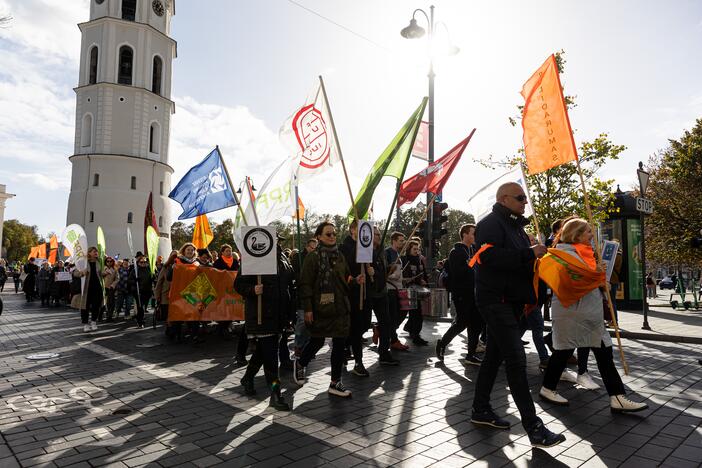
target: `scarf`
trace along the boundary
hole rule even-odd
[[[338,259],[339,254],[337,245],[330,246],[326,246],[320,242],[317,248],[317,252],[320,258],[319,273],[319,277],[318,281],[320,293],[334,293],[335,291],[333,273],[333,269]]]
[[[220,257],[230,270],[232,268],[233,260],[234,262],[234,257],[232,256],[228,257],[224,256],[222,256]]]
[[[577,253],[588,267],[593,270],[597,270],[597,265],[593,249],[590,244],[575,243],[571,245],[575,248]]]

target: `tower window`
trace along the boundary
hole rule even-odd
[[[122,19],[130,21],[135,21],[135,18],[137,6],[137,0],[122,0]]]
[[[153,58],[152,73],[152,91],[153,93],[161,95],[161,91],[162,73],[163,63],[160,57],[156,56]]]
[[[136,190],[136,176],[132,176],[131,178],[131,182],[130,186],[132,190]]]
[[[159,228],[161,228],[163,225],[163,217],[161,216],[159,216],[158,223]]]
[[[100,177],[98,173],[95,173],[94,175],[93,182],[93,186],[95,187],[99,186],[99,181]]]
[[[164,185],[163,181],[160,181],[159,184],[159,194],[162,195],[164,194]]]
[[[82,120],[81,133],[81,147],[91,147],[92,125],[92,114],[85,114]]]
[[[93,46],[90,51],[89,70],[89,80],[88,84],[92,85],[97,82],[98,60],[98,46]]]
[[[90,211],[89,216],[89,222],[93,223],[94,221],[94,212],[92,211]]]
[[[159,153],[160,139],[160,126],[155,122],[150,125],[149,142],[149,152],[157,154]]]
[[[132,85],[133,58],[133,50],[128,46],[122,46],[119,50],[118,84]]]
[[[132,212],[128,212],[127,221],[127,223],[133,223],[133,214]]]

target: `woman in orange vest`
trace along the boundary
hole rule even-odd
[[[552,255],[560,260],[551,274],[559,277],[559,281],[551,281],[540,272],[542,279],[551,285],[554,292],[552,307],[553,352],[546,369],[540,395],[542,399],[558,405],[568,405],[568,400],[557,393],[556,388],[561,375],[575,348],[587,347],[591,348],[595,356],[599,370],[610,398],[610,407],[613,412],[635,412],[648,408],[645,403],[634,402],[625,396],[625,388],[614,364],[611,339],[605,328],[602,316],[603,293],[600,288],[604,286],[605,277],[602,265],[598,265],[592,246],[593,232],[588,222],[580,218],[574,218],[565,222]],[[572,274],[578,267],[583,271],[583,275]]]

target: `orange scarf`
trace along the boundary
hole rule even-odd
[[[550,248],[545,256],[535,262],[534,289],[538,296],[538,279],[543,280],[552,290],[564,307],[570,307],[591,291],[604,284],[605,278],[605,272],[596,270],[572,254],[558,249]],[[594,256],[590,247],[591,254],[594,262]]]
[[[225,256],[221,256],[222,259],[229,269],[231,269],[233,263],[234,257],[232,256],[227,257]]]
[[[597,265],[592,246],[589,244],[576,243],[572,245],[578,254],[584,262],[590,269],[595,270],[597,269]]]
[[[470,260],[468,264],[470,268],[474,267],[475,263],[481,264],[481,262],[480,255],[487,250],[492,247],[494,246],[491,244],[485,243],[487,244],[483,244]]]

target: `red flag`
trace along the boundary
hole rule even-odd
[[[146,208],[144,222],[144,234],[149,226],[152,226],[156,232],[159,233],[158,225],[157,223],[152,201],[153,193],[151,192],[149,196]],[[143,252],[148,252],[148,249],[146,239],[146,235],[144,235],[144,248]]]
[[[413,202],[420,193],[427,192],[436,194],[440,194],[456,166],[475,131],[474,128],[470,134],[442,157],[432,163],[425,169],[402,183],[398,196],[398,206]]]

